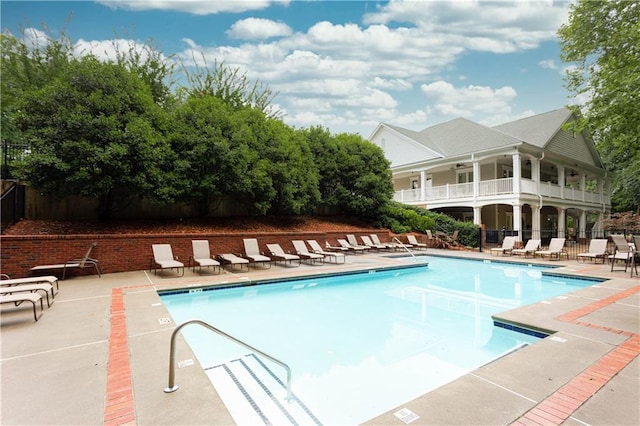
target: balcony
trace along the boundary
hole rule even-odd
[[[474,187],[473,183],[465,183],[461,184],[450,184],[422,189],[411,189],[396,191],[393,200],[408,204],[434,204],[441,205],[447,202],[457,203],[474,199]],[[538,196],[549,199],[553,199],[584,202],[588,204],[610,204],[610,197],[599,193],[581,190],[568,187],[563,188],[559,185],[548,182],[540,182],[540,194],[538,194],[538,183],[529,179],[520,179],[520,193]],[[513,194],[514,178],[502,178],[493,180],[486,180],[478,182],[478,193],[476,199],[481,200]]]

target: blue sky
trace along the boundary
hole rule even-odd
[[[140,46],[152,40],[155,48],[187,65],[204,57],[210,65],[216,60],[243,71],[253,81],[265,83],[278,94],[274,101],[285,122],[298,128],[321,124],[332,132],[361,133],[366,139],[380,122],[417,130],[458,117],[463,117],[489,126],[559,108],[575,102],[564,89],[563,78],[567,64],[561,63],[556,31],[568,18],[569,1],[427,1],[289,1],[285,0],[183,1],[155,0],[116,1],[4,1],[0,3],[2,29],[18,36],[25,34],[44,36],[43,23],[54,37],[63,29],[76,45],[76,52],[93,52],[102,59],[112,56],[114,43]]]

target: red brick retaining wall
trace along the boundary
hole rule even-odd
[[[221,253],[244,253],[242,238],[257,238],[261,250],[266,251],[266,243],[279,243],[285,251],[294,251],[291,241],[313,239],[323,245],[327,240],[336,246],[336,238],[345,238],[346,232],[312,232],[302,233],[293,232],[273,234],[264,233],[204,234],[123,234],[101,235],[60,235],[56,236],[44,235],[31,236],[9,235],[0,237],[0,272],[17,278],[29,276],[31,266],[62,263],[75,259],[82,258],[91,244],[96,241],[97,245],[90,256],[99,260],[103,273],[110,273],[149,269],[152,253],[151,244],[171,243],[174,256],[187,265],[192,252],[191,241],[195,239],[207,239],[210,243],[210,248],[213,255]],[[358,236],[377,233],[383,242],[390,240],[390,234],[386,231],[372,229],[352,233]],[[70,276],[76,274],[93,273],[93,269],[82,270],[73,269],[66,272]],[[59,275],[62,271],[51,270],[39,273]]]

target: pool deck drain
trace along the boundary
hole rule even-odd
[[[176,324],[158,324],[158,318],[167,316],[166,308],[160,304],[156,291],[224,281],[238,281],[236,274],[224,273],[220,276],[204,276],[188,273],[183,277],[156,277],[150,285],[143,270],[128,273],[106,274],[101,278],[85,276],[62,281],[60,295],[37,323],[25,320],[23,312],[3,312],[0,330],[2,341],[1,375],[2,397],[0,424],[103,424],[107,425],[160,424],[232,424],[231,418],[197,362],[180,370],[177,377],[180,391],[166,395],[161,391],[166,385],[169,336]],[[555,312],[547,321],[567,325],[558,335],[570,340],[566,343],[547,342],[562,351],[574,341],[588,349],[597,344],[598,351],[560,362],[542,346],[541,368],[556,368],[570,371],[568,379],[553,385],[551,392],[535,396],[535,387],[523,385],[534,394],[493,403],[480,387],[467,387],[477,374],[463,376],[462,387],[466,391],[450,394],[449,390],[462,388],[439,389],[367,422],[371,424],[405,424],[394,413],[405,407],[420,417],[410,424],[454,423],[461,414],[466,415],[466,423],[517,424],[599,423],[584,417],[598,411],[617,416],[615,423],[638,424],[640,409],[628,400],[638,396],[637,386],[640,345],[638,325],[640,281],[620,272],[609,272],[608,265],[578,264],[573,260],[539,263],[561,267],[566,272],[612,279],[581,294],[547,305],[535,304],[535,314]],[[257,279],[340,270],[348,271],[365,267],[358,258],[345,265],[302,268],[273,268],[269,271],[250,271],[251,279]],[[48,401],[47,409],[33,410],[23,403],[26,396]],[[446,403],[436,405],[440,416],[420,406],[422,397]],[[194,357],[186,345],[178,347],[178,360]],[[532,354],[537,356],[535,344],[513,355],[518,360],[534,347]],[[510,371],[501,360],[499,368],[506,376]],[[491,259],[488,255],[475,253],[468,257]],[[514,381],[522,373],[513,369]],[[482,417],[488,408],[492,417]],[[610,392],[613,382],[617,393]]]

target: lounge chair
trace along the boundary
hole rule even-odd
[[[396,249],[401,248],[396,243],[390,242],[381,242],[377,234],[370,234],[370,237],[374,244],[379,245],[384,245],[388,247],[386,248],[392,249]]]
[[[248,271],[249,269],[249,260],[238,256],[232,253],[224,253],[218,255],[217,258],[220,262],[220,263],[230,265],[231,269],[236,265],[240,265],[240,270],[246,265]]]
[[[59,291],[59,285],[58,278],[52,275],[50,276],[41,276],[12,279],[6,274],[0,274],[0,285],[5,286],[25,284],[31,284],[48,283],[56,287],[56,292],[54,295]]]
[[[192,240],[192,249],[193,253],[189,261],[191,267],[194,273],[197,265],[199,268],[199,272],[201,272],[203,267],[208,268],[212,268],[215,273],[217,268],[217,273],[220,273],[220,263],[214,259],[210,252],[209,241],[207,240]]]
[[[634,245],[634,250],[633,255],[631,261],[631,268],[630,266],[631,271],[630,276],[633,277],[634,269],[635,269],[636,276],[638,276],[638,271],[637,266],[639,262],[640,264],[640,235],[637,235],[633,237]]]
[[[602,263],[604,264],[608,254],[607,250],[608,240],[606,239],[592,239],[590,242],[589,247],[587,252],[577,254],[577,262],[582,258],[584,262],[587,259],[593,260],[597,260],[598,258],[602,258]]]
[[[313,263],[318,260],[320,263],[324,263],[325,256],[322,254],[309,252],[309,251],[304,241],[300,240],[293,240],[292,243],[297,255],[301,257],[301,259],[311,261]]]
[[[344,253],[348,252],[352,252],[354,251],[346,247],[341,246],[343,245],[335,246],[331,245],[327,240],[325,243],[325,248],[326,246],[327,250],[338,252],[342,252]]]
[[[378,251],[381,250],[388,250],[390,247],[384,244],[377,244],[373,243],[373,242],[369,236],[361,236],[361,238],[365,246],[371,247],[373,249]]]
[[[271,267],[271,259],[260,252],[258,242],[254,237],[250,239],[243,239],[243,241],[245,252],[245,257],[251,261],[254,265],[261,264]]]
[[[297,265],[294,266],[300,266],[301,262],[300,256],[287,253],[286,254],[279,244],[267,244],[267,247],[271,254],[272,260],[276,261],[281,261],[285,263],[293,264],[293,262],[297,261]]]
[[[42,291],[46,297],[47,305],[49,308],[53,302],[54,296],[53,286],[48,283],[41,283],[39,284],[26,284],[10,286],[0,286],[0,296],[8,295],[24,293],[35,293],[38,291]],[[51,294],[51,299],[49,296],[49,291]]]
[[[512,249],[511,252],[512,255],[524,255],[526,258],[528,255],[535,256],[535,251],[539,250],[541,244],[541,240],[537,239],[530,239],[526,244],[524,248],[518,249]]]
[[[428,247],[429,246],[425,243],[419,243],[414,235],[407,235],[407,239],[409,243],[410,244],[419,249],[424,249],[425,251]]]
[[[565,238],[552,238],[548,247],[546,250],[540,250],[535,252],[535,256],[540,256],[542,257],[549,256],[550,261],[555,256],[559,261],[562,255],[569,257],[564,247],[565,243]]]
[[[158,269],[175,269],[176,273],[181,272],[180,276],[184,276],[184,264],[178,261],[176,256],[175,258],[172,252],[171,244],[152,244],[153,257],[150,261],[150,270],[156,274]]]
[[[89,247],[83,258],[70,260],[61,264],[54,264],[34,266],[30,269],[32,272],[36,272],[46,270],[62,269],[62,280],[65,280],[67,269],[77,268],[81,269],[88,268],[94,268],[98,276],[101,277],[101,271],[99,265],[99,261],[90,257],[93,250],[97,245],[95,241]]]
[[[343,253],[337,252],[328,251],[324,251],[320,245],[316,240],[307,240],[307,242],[311,248],[312,251],[317,254],[321,254],[325,256],[325,259],[334,260],[337,264],[340,259],[343,259],[341,263],[345,263],[346,259],[345,255]]]
[[[364,247],[354,246],[348,243],[346,240],[342,239],[337,239],[337,241],[341,247],[353,253],[364,253],[365,251]]]
[[[372,247],[364,245],[359,244],[354,234],[347,234],[346,236],[349,244],[350,245],[354,247],[358,247],[364,250],[365,251],[371,250],[373,248]]]
[[[28,292],[29,293],[14,294],[4,295],[0,295],[0,304],[13,303],[18,306],[24,302],[28,302],[32,303],[33,307],[33,311],[35,322],[42,316],[44,308],[42,300],[42,296],[40,294]],[[36,305],[39,300],[40,304],[40,315],[37,314],[37,310]]]
[[[628,243],[624,235],[611,235],[610,237],[616,246],[614,255],[609,255],[608,258],[611,263],[611,271],[614,271],[614,266],[617,261],[623,261],[625,266],[624,270],[625,272],[630,265],[634,255],[634,249],[632,245]]]
[[[504,255],[507,253],[511,254],[511,253],[514,248],[516,240],[516,236],[505,236],[501,247],[499,247],[491,248],[491,255],[497,254]]]

